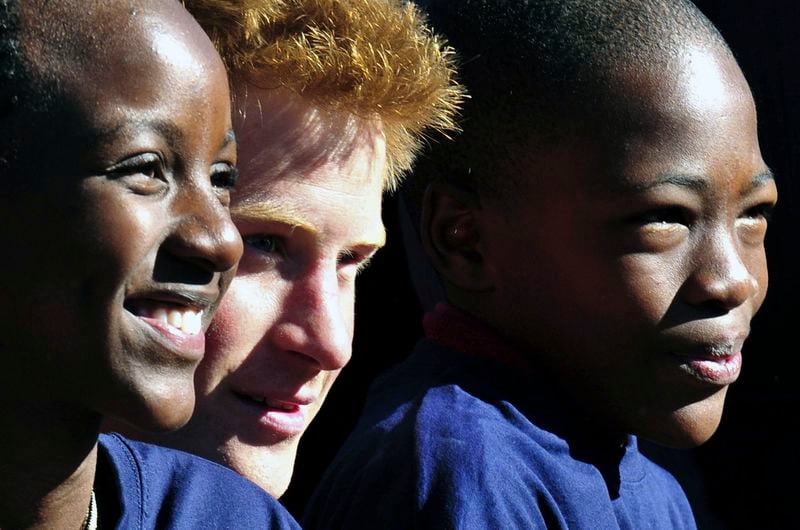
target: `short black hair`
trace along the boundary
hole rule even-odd
[[[608,74],[614,72],[650,71],[677,56],[690,44],[731,52],[722,37],[710,21],[688,0],[418,0],[436,31],[442,33],[460,56],[460,78],[472,97],[464,106],[461,123],[464,131],[454,141],[436,144],[419,160],[410,192],[415,203],[424,184],[432,179],[441,178],[480,190],[496,191],[515,170],[516,147],[535,138],[544,147],[573,133],[586,109],[606,103],[604,98],[617,94]]]
[[[21,110],[43,114],[49,113],[57,103],[60,93],[60,77],[66,71],[90,60],[85,52],[86,40],[76,41],[74,35],[92,35],[93,27],[91,13],[108,0],[60,0],[53,2],[46,0],[0,0],[0,174],[4,174],[12,168],[18,153],[20,127],[29,125],[21,123]],[[67,12],[76,16],[63,16]]]
[[[18,2],[14,0],[0,0],[0,171],[4,170],[8,162],[11,127],[7,120],[18,100],[18,89],[20,72],[19,47],[19,23]]]
[[[51,23],[46,16],[36,22],[38,27],[32,27],[31,20],[25,20],[25,9],[37,9],[37,7],[23,6],[20,0],[0,0],[0,175],[10,170],[17,155],[19,126],[21,127],[19,109],[26,109],[45,113],[55,101],[57,81],[42,76],[41,71],[26,51],[25,41],[33,32],[40,35],[55,34],[55,23]]]
[[[0,81],[1,85],[4,89],[15,81],[18,72],[19,46],[18,38],[19,34],[19,21],[18,2],[15,0],[0,0]]]

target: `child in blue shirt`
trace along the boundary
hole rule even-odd
[[[236,144],[231,129],[228,87],[224,67],[208,38],[178,2],[146,1],[133,3],[116,1],[7,1],[0,4],[0,171],[4,185],[0,197],[0,243],[3,247],[0,412],[5,427],[0,442],[0,527],[7,528],[222,528],[297,526],[272,498],[224,468],[178,452],[128,442],[117,436],[103,436],[98,448],[101,421],[107,416],[151,430],[176,429],[188,420],[194,405],[193,373],[205,350],[204,332],[230,280],[243,248],[228,212],[229,191],[236,182]]]
[[[472,95],[463,113],[464,132],[453,142],[433,146],[419,164],[410,193],[422,207],[420,235],[428,256],[445,286],[447,302],[425,318],[426,337],[408,360],[373,384],[361,421],[331,466],[311,502],[305,520],[308,527],[455,528],[694,528],[689,502],[673,478],[638,453],[638,436],[672,447],[690,447],[707,441],[719,424],[727,389],[738,377],[751,320],[767,294],[767,269],[763,243],[769,214],[778,196],[773,177],[759,151],[754,104],[746,81],[725,41],[693,4],[682,0],[554,0],[524,1],[431,0],[425,3],[433,24],[461,54],[463,82]]]

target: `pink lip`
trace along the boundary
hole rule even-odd
[[[700,382],[716,386],[726,386],[735,382],[740,375],[742,363],[742,354],[738,352],[722,355],[705,355],[695,356],[689,355],[685,356],[681,355],[675,355],[680,363],[680,368]]]
[[[202,361],[205,351],[205,333],[201,332],[196,334],[187,334],[156,319],[142,316],[136,316],[134,317],[147,324],[169,343],[170,349],[175,351],[188,360],[198,362]]]
[[[305,407],[315,401],[298,397],[287,400],[276,399],[265,396],[266,402],[260,403],[248,397],[250,395],[257,395],[259,394],[234,392],[238,400],[243,403],[255,414],[255,418],[260,428],[269,438],[265,441],[273,442],[276,435],[283,440],[302,434],[308,426],[308,420]]]

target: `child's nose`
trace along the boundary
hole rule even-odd
[[[752,270],[745,253],[737,242],[734,235],[717,233],[700,246],[696,255],[693,272],[686,287],[688,301],[695,305],[709,306],[722,311],[728,311],[743,304],[758,294],[760,290],[759,280]]]
[[[165,244],[170,254],[209,273],[223,272],[235,268],[243,252],[243,244],[238,231],[230,218],[229,211],[220,201],[211,187],[204,190],[194,189],[186,194],[173,205],[178,211],[179,220]]]

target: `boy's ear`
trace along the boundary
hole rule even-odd
[[[476,291],[485,290],[491,287],[491,281],[486,269],[486,264],[482,250],[481,230],[478,216],[480,207],[478,198],[473,194],[441,182],[435,182],[430,185],[426,191],[423,203],[420,232],[423,246],[437,272],[450,284],[465,290]]]

